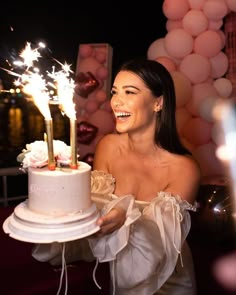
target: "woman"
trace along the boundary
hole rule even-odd
[[[115,116],[117,133],[104,136],[97,145],[95,155],[92,176],[92,185],[93,199],[102,211],[102,215],[97,222],[101,230],[94,236],[89,238],[89,244],[93,254],[99,262],[110,261],[113,294],[131,295],[172,294],[195,294],[193,267],[190,253],[186,241],[190,226],[190,216],[188,210],[195,210],[195,199],[200,181],[200,171],[198,165],[186,148],[182,146],[177,134],[175,118],[176,105],[174,85],[171,76],[164,66],[155,61],[139,59],[127,62],[121,68],[115,78],[111,93],[111,106]]]

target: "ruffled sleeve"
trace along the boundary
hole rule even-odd
[[[126,212],[126,220],[122,227],[112,233],[101,238],[90,238],[89,243],[95,257],[99,259],[99,262],[103,262],[110,261],[116,259],[117,254],[127,245],[130,233],[130,225],[136,221],[141,215],[141,213],[135,205],[135,201],[133,195],[128,195],[118,198],[117,197],[113,200],[106,204],[103,208],[101,214],[106,214],[114,208],[118,207],[122,207]]]
[[[92,194],[107,195],[111,194],[114,192],[115,184],[115,180],[112,175],[104,172],[103,171],[93,170],[91,173],[91,190]]]
[[[108,203],[112,200],[112,193],[114,192],[115,186],[115,180],[112,175],[104,172],[103,171],[93,170],[91,173],[91,193],[92,201],[96,203],[97,208],[100,210]]]
[[[189,210],[194,211],[196,210],[196,204],[193,206],[186,201],[182,200],[179,196],[172,196],[171,194],[164,192],[159,192],[156,198],[151,202],[149,206],[144,209],[143,214],[144,218],[148,220],[152,220],[156,224],[158,228],[158,235],[157,237],[161,243],[161,247],[164,251],[162,261],[162,265],[160,273],[157,279],[157,289],[159,289],[172,273],[176,265],[179,254],[181,257],[181,250],[184,243],[189,232],[191,225],[191,221],[190,217]],[[158,264],[158,260],[156,260],[157,266]]]
[[[194,206],[192,206],[185,201],[183,201],[177,196],[174,197],[161,191],[143,211],[142,216],[138,218],[133,218],[129,223],[129,214],[135,207],[131,196],[116,199],[121,202],[130,200],[127,212],[127,218],[126,222],[122,228],[108,236],[97,239],[89,239],[89,243],[94,256],[98,258],[100,262],[107,261],[111,261],[112,265],[112,270],[113,282],[118,289],[127,290],[132,290],[134,295],[137,290],[138,294],[151,294],[157,291],[171,275],[176,265],[179,254],[181,254],[181,249],[189,231],[191,223],[190,216],[187,210],[194,210]]]
[[[91,180],[92,200],[96,203],[97,207],[101,210],[101,215],[104,215],[111,211],[113,208],[120,207],[126,211],[126,220],[122,227],[116,231],[109,235],[107,235],[102,238],[93,238],[89,239],[89,243],[95,257],[99,259],[100,262],[110,261],[115,259],[117,254],[127,245],[129,237],[130,225],[136,221],[141,215],[141,213],[135,205],[135,200],[132,195],[128,195],[118,198],[113,194],[115,186],[115,179],[111,176],[113,175],[96,170],[91,172]]]

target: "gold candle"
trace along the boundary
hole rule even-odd
[[[73,169],[77,169],[78,168],[77,155],[77,120],[75,119],[70,119],[70,137],[71,155],[71,163],[70,167]]]
[[[53,147],[53,132],[52,119],[45,119],[46,132],[46,136],[48,151],[48,169],[51,170],[55,170],[56,167],[54,154]]]

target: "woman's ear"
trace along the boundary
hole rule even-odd
[[[154,111],[156,112],[160,112],[158,111],[162,110],[163,102],[163,97],[161,96],[162,97],[158,97],[155,104]]]

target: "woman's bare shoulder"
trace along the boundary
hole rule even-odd
[[[172,167],[175,171],[175,169],[179,171],[181,170],[184,175],[185,173],[189,175],[189,177],[192,175],[194,177],[200,178],[201,174],[201,172],[199,164],[193,156],[189,155],[176,155],[176,156],[173,161],[174,165]]]
[[[95,169],[99,170],[103,170],[105,172],[109,172],[110,174],[110,168],[113,162],[114,162],[114,158],[117,158],[117,154],[119,149],[120,135],[118,134],[108,134],[106,135],[105,135],[100,139],[96,145],[93,164],[94,168]]]
[[[120,135],[118,134],[106,134],[108,135],[104,135],[98,142],[96,146],[96,150],[102,149],[106,149],[108,151],[109,149],[113,149],[119,142],[120,138]]]
[[[197,195],[197,194],[201,180],[201,170],[199,165],[197,161],[191,156],[175,155],[169,163],[170,171],[169,169],[170,175],[170,181],[168,186],[168,190],[178,195],[183,199],[187,200],[188,202],[193,204]]]

